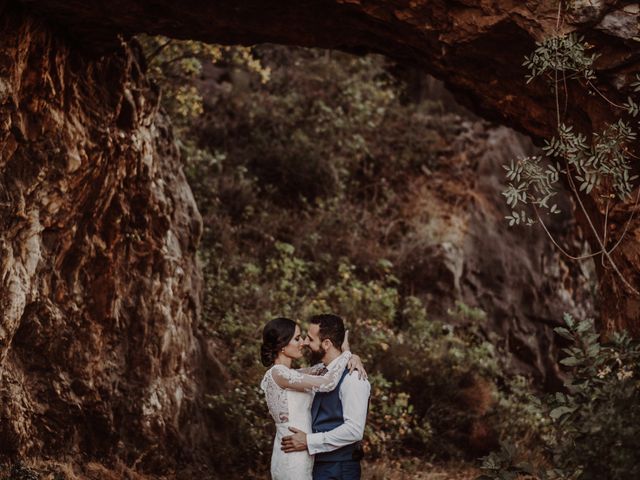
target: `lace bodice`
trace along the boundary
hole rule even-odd
[[[266,400],[269,411],[274,420],[277,424],[289,421],[289,410],[286,389],[312,393],[317,392],[327,392],[333,390],[337,385],[352,354],[348,351],[343,353],[330,364],[323,375],[313,375],[305,372],[317,373],[319,368],[295,370],[282,365],[273,365],[265,374],[260,385],[265,394]]]

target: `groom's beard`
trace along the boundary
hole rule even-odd
[[[325,352],[321,349],[317,351],[314,351],[309,348],[308,347],[308,351],[307,358],[309,359],[310,365],[315,365],[322,362],[323,357],[324,359]]]

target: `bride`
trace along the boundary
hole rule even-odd
[[[345,336],[341,355],[331,364],[328,370],[321,363],[312,367],[295,370],[291,368],[292,360],[301,358],[304,343],[299,326],[292,320],[285,318],[276,318],[267,323],[263,330],[263,343],[261,349],[261,359],[264,366],[269,367],[262,380],[261,387],[265,394],[269,411],[276,424],[276,430],[271,461],[271,475],[273,480],[312,480],[313,458],[305,451],[285,453],[280,448],[282,437],[290,434],[289,427],[295,427],[307,433],[311,432],[311,405],[314,392],[327,392],[333,390],[338,384],[346,366],[351,372],[355,369],[364,372],[360,359],[349,351],[348,335]]]

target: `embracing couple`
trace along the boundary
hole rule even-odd
[[[271,475],[273,480],[346,480],[361,479],[360,459],[363,455],[361,444],[367,415],[370,386],[360,359],[350,351],[343,320],[338,316],[330,314],[311,316],[306,337],[302,336],[300,328],[294,321],[286,318],[275,318],[264,326],[261,352],[262,362],[268,369],[261,383],[269,410],[276,424],[276,433],[271,461]],[[309,348],[313,360],[311,368],[291,369],[292,361],[303,357],[303,348]]]

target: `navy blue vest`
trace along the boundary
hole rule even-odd
[[[322,392],[316,393],[311,407],[312,421],[312,429],[313,433],[324,432],[330,431],[344,423],[342,403],[339,394],[340,387],[345,378],[350,372],[346,368],[336,388],[329,392]],[[354,455],[354,452],[361,448],[359,442],[345,446],[331,452],[319,453],[315,455],[315,462],[335,462],[359,459],[358,454]]]

